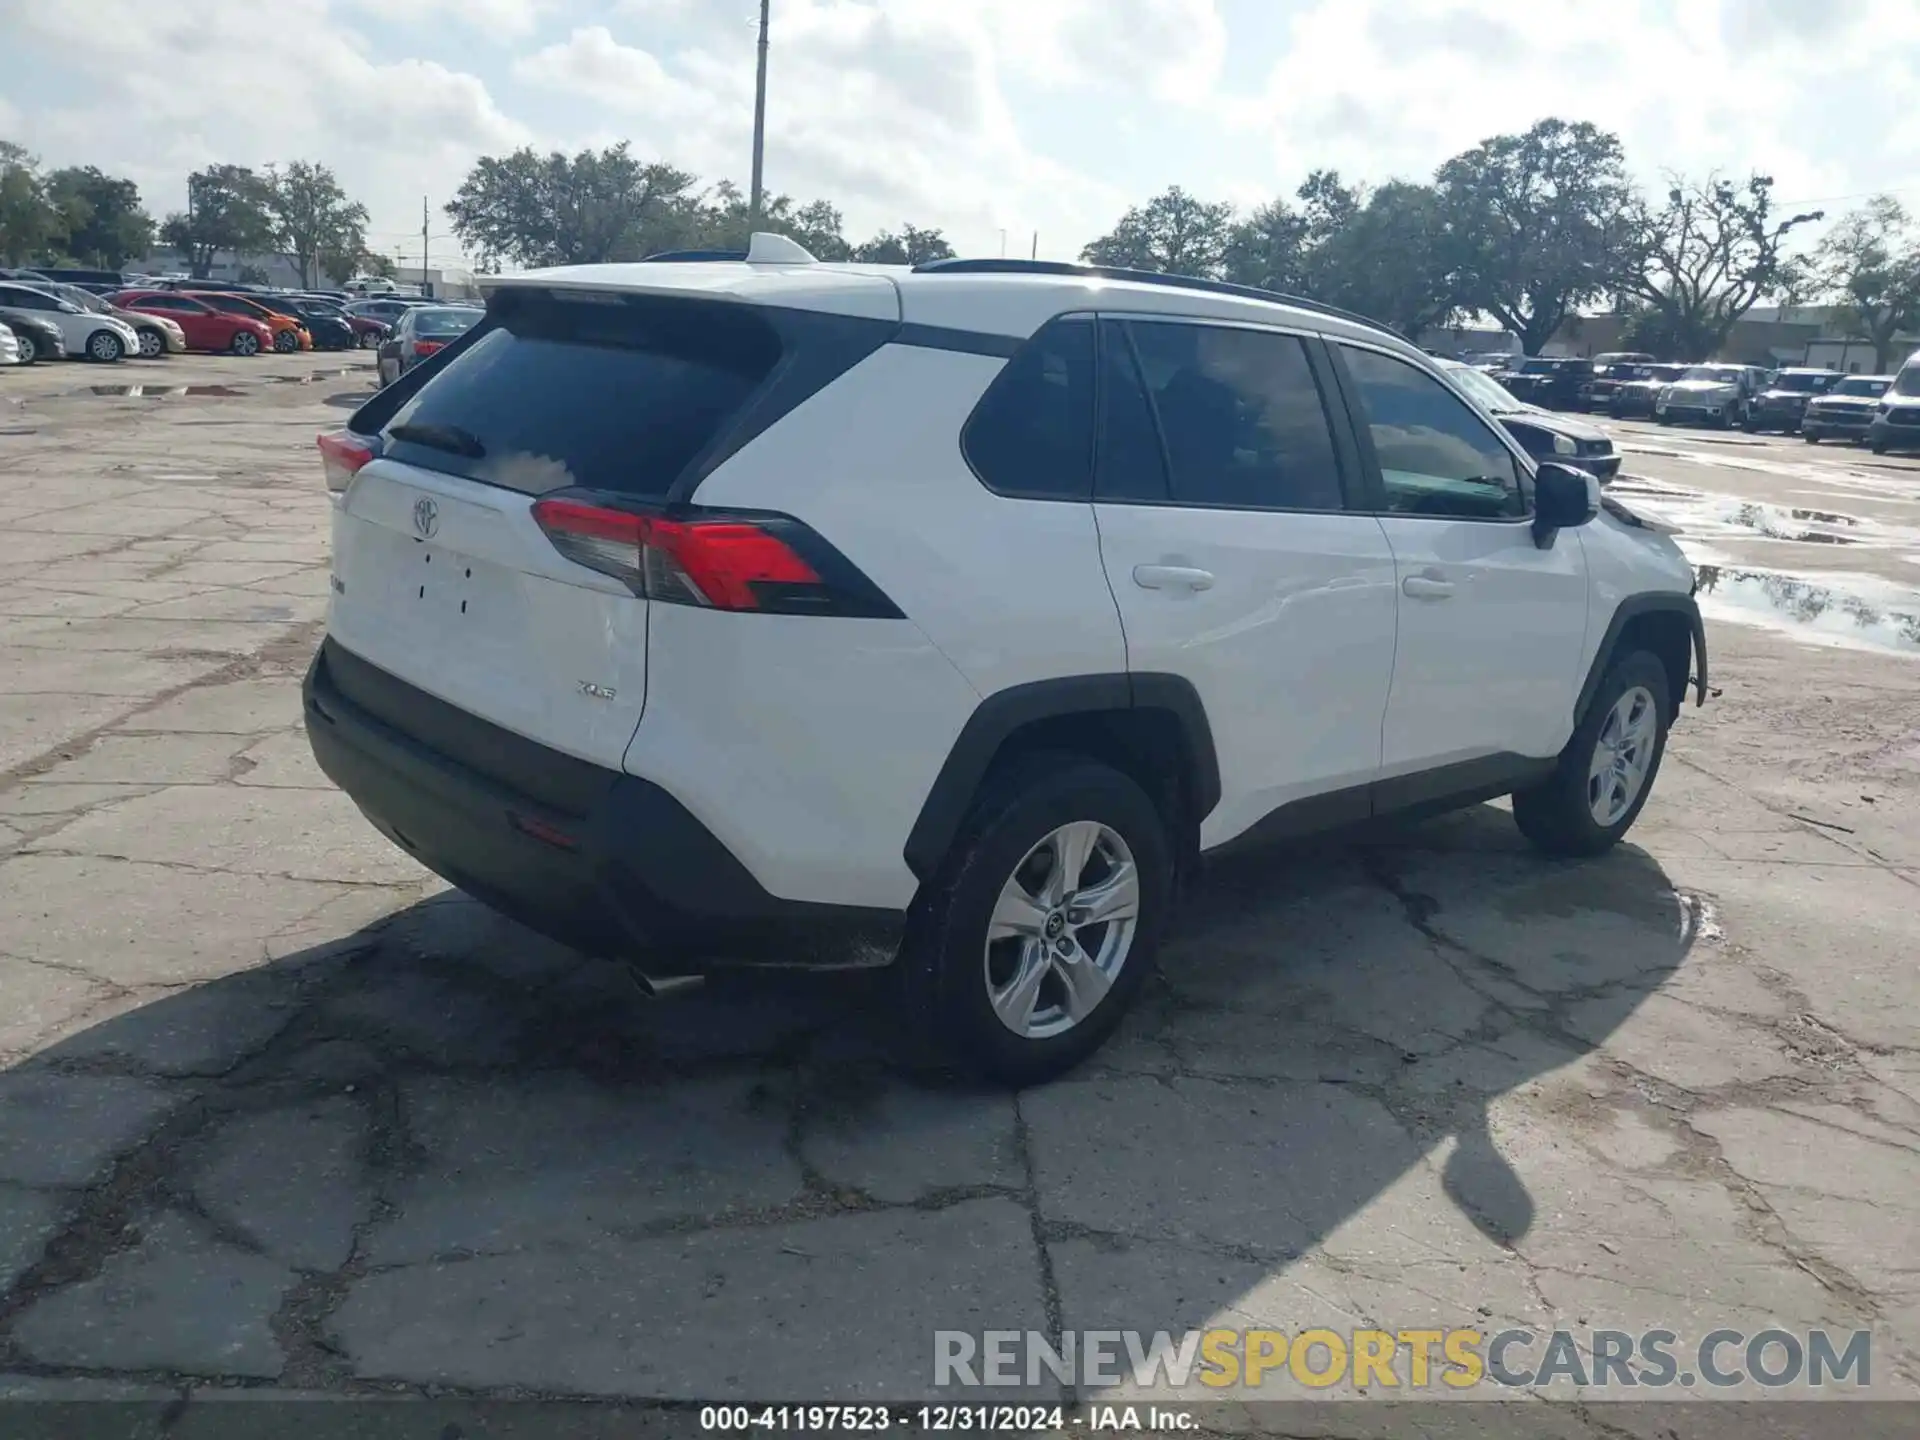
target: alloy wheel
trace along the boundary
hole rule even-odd
[[[1658,732],[1656,704],[1650,691],[1638,685],[1624,692],[1613,706],[1601,728],[1589,770],[1587,793],[1591,815],[1602,828],[1611,828],[1627,814],[1643,789],[1652,760]]]
[[[165,344],[159,333],[149,330],[139,330],[139,353],[145,359],[159,358],[164,352]]]
[[[1062,1034],[1089,1018],[1106,997],[1125,964],[1139,928],[1141,898],[1139,870],[1126,841],[1112,828],[1093,821],[1076,821],[1057,828],[1031,848],[1005,881],[988,926],[982,969],[990,1003],[1003,1025],[1021,1038],[1041,1040]]]

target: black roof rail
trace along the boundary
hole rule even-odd
[[[954,274],[1027,274],[1110,279],[1227,295],[1281,304],[1343,319],[1401,338],[1392,329],[1376,319],[1305,297],[1230,282],[1119,267],[1094,266],[1065,262],[993,258],[989,259],[954,259],[927,261],[912,267],[915,273]]]
[[[689,249],[657,253],[643,257],[642,263],[671,263],[725,261],[743,261],[748,257],[745,250]]]

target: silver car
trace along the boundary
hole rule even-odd
[[[140,338],[132,326],[114,316],[93,313],[49,290],[14,281],[0,281],[0,310],[30,314],[59,330],[68,356],[102,362],[116,361],[140,351]]]
[[[21,353],[13,331],[5,322],[0,322],[0,366],[15,366],[21,364]]]

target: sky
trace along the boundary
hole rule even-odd
[[[837,204],[855,241],[903,223],[941,227],[961,254],[1071,258],[1125,210],[1172,184],[1246,207],[1294,189],[1310,170],[1330,165],[1351,179],[1425,178],[1449,155],[1548,115],[1590,120],[1621,135],[1635,176],[1656,185],[1665,171],[1771,173],[1783,203],[1838,213],[1885,189],[1920,211],[1920,11],[1917,0],[954,0],[773,0],[765,178],[769,189]],[[325,162],[370,210],[373,247],[417,264],[424,196],[436,259],[458,250],[441,209],[476,158],[526,145],[570,151],[628,140],[638,154],[745,187],[749,175],[757,0],[0,0],[0,138],[24,144],[48,165],[89,164],[135,179],[156,218],[184,205],[186,173],[211,163]]]

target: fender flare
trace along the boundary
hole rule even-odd
[[[1572,720],[1576,729],[1585,717],[1601,682],[1613,659],[1622,633],[1630,621],[1642,615],[1667,612],[1678,614],[1687,620],[1690,630],[1696,707],[1704,704],[1708,683],[1708,661],[1703,622],[1697,602],[1692,596],[1671,592],[1650,592],[1624,597],[1616,607],[1594,656],[1575,703]],[[1674,697],[1676,709],[1685,702],[1683,693]]]
[[[1169,711],[1180,729],[1198,822],[1219,803],[1221,788],[1219,764],[1205,708],[1195,687],[1186,678],[1169,674],[1105,673],[1056,678],[1013,686],[985,698],[963,726],[924,801],[903,848],[903,856],[916,877],[925,883],[937,870],[956,837],[997,754],[1013,735],[1036,722],[1072,715],[1149,710]]]

